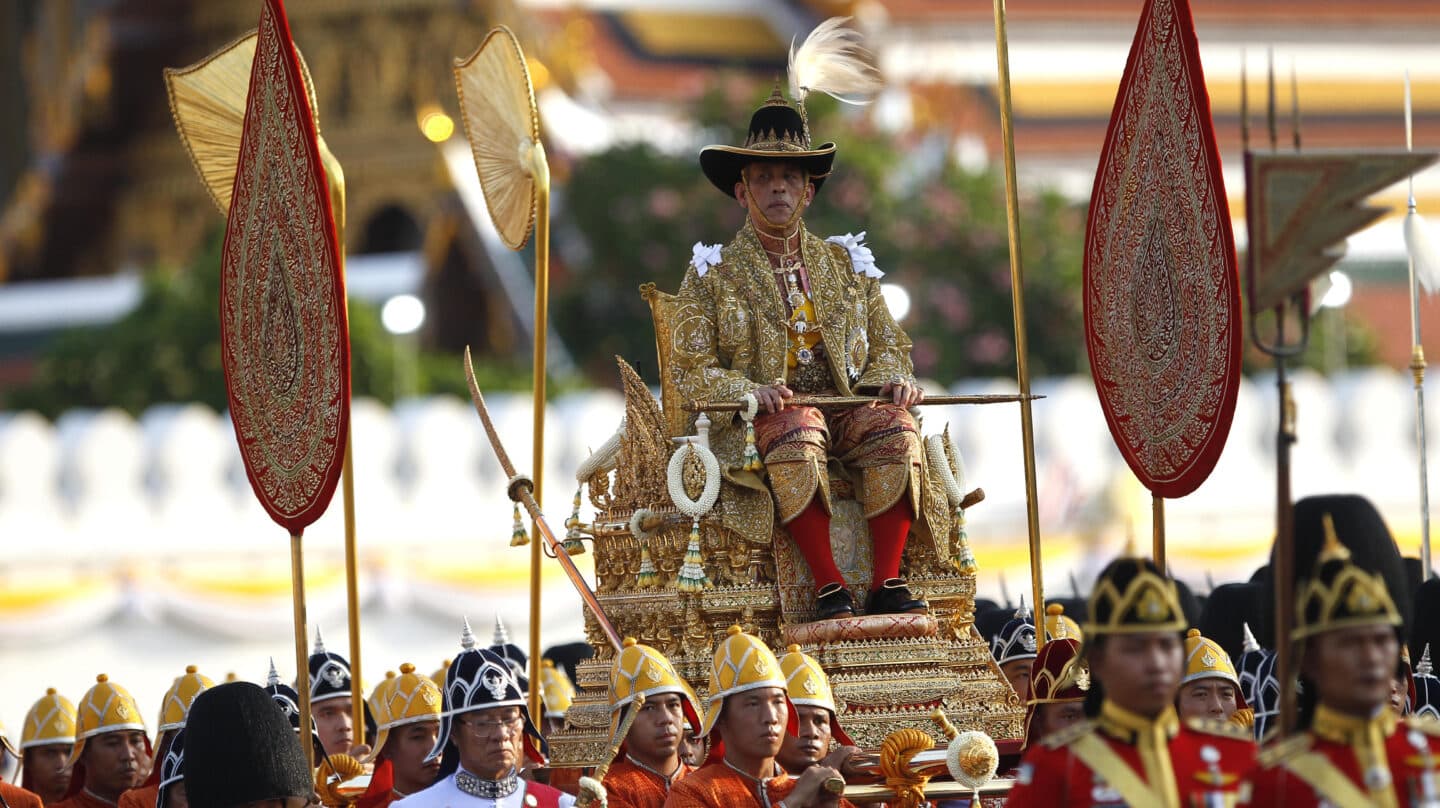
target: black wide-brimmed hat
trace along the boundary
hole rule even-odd
[[[699,156],[701,168],[707,178],[727,197],[733,197],[735,184],[741,181],[742,168],[750,163],[765,161],[795,161],[804,167],[817,191],[831,171],[837,147],[831,141],[812,148],[808,126],[801,112],[787,102],[777,84],[769,99],[752,114],[746,138],[742,146],[712,145],[703,148]]]
[[[246,681],[218,685],[199,695],[193,703],[187,721],[183,769],[188,803],[195,808],[227,808],[265,800],[308,800],[313,792],[313,784],[303,751],[288,721],[265,689]]]

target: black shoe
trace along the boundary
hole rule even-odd
[[[855,611],[853,597],[849,590],[839,583],[831,583],[822,588],[817,595],[816,602],[816,613],[817,619],[822,620],[853,616]]]
[[[911,594],[905,581],[899,578],[891,578],[885,580],[880,588],[870,593],[867,614],[928,614],[928,602]]]

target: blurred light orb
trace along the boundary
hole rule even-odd
[[[1331,284],[1321,300],[1321,306],[1327,308],[1341,308],[1348,304],[1351,298],[1353,290],[1353,284],[1347,274],[1342,271],[1336,270],[1330,273],[1329,278]]]
[[[441,143],[447,141],[455,132],[455,121],[436,105],[425,105],[417,112],[417,120],[423,135],[430,141],[434,143]]]
[[[415,295],[403,294],[392,297],[386,301],[381,310],[382,325],[389,333],[398,335],[414,333],[423,325],[426,314],[424,303]]]
[[[891,314],[897,322],[902,321],[906,318],[911,308],[911,297],[907,290],[898,284],[886,283],[881,285],[881,293]]]

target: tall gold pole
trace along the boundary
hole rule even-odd
[[[307,771],[314,771],[316,764],[314,757],[314,746],[310,739],[310,729],[312,718],[308,672],[307,634],[302,545],[301,533],[293,533],[291,537],[292,593],[295,653],[300,716],[300,737],[307,764]]]
[[[347,425],[346,448],[342,469],[342,498],[345,526],[345,556],[351,675],[351,698],[353,737],[356,744],[368,743],[364,713],[364,699],[361,681],[361,654],[358,587],[358,574],[353,459],[353,429]]]
[[[1152,494],[1152,558],[1157,567],[1163,572],[1168,573],[1165,537],[1165,514],[1164,497]]]
[[[1045,612],[1038,512],[1034,443],[1024,305],[1023,266],[1020,237],[1020,221],[1014,147],[1013,119],[1006,24],[1005,0],[994,0],[998,79],[1006,190],[1007,232],[1009,241],[1012,288],[1012,300],[1023,447],[1027,518],[1034,612],[1038,622]],[[1036,631],[1037,650],[1044,645],[1044,631]]]
[[[353,464],[353,429],[347,421],[346,448],[343,460],[341,486],[345,536],[345,557],[349,646],[351,673],[351,692],[352,726],[356,743],[366,743],[363,689],[360,682],[362,669],[359,619],[357,540]],[[342,278],[346,278],[346,254],[345,250],[346,204],[345,182],[343,168],[321,137],[318,141],[321,159],[326,175],[337,242],[337,253]],[[349,321],[348,295],[346,301],[347,325]]]
[[[549,203],[550,195],[550,179],[547,161],[543,145],[537,142],[532,150],[532,173],[536,187],[536,226],[535,255],[536,265],[533,352],[533,495],[537,505],[543,505],[542,494],[544,463],[544,428],[546,405],[546,357],[548,322]],[[542,542],[537,537],[531,544],[529,646],[530,671],[528,699],[531,716],[541,715],[541,655],[540,651]],[[532,522],[532,533],[536,532],[537,526]]]

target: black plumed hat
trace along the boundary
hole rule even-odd
[[[194,808],[228,808],[264,800],[308,800],[313,793],[312,777],[298,739],[284,715],[265,689],[248,682],[223,683],[200,694],[193,703],[188,716],[184,749],[184,781],[189,804]]]

